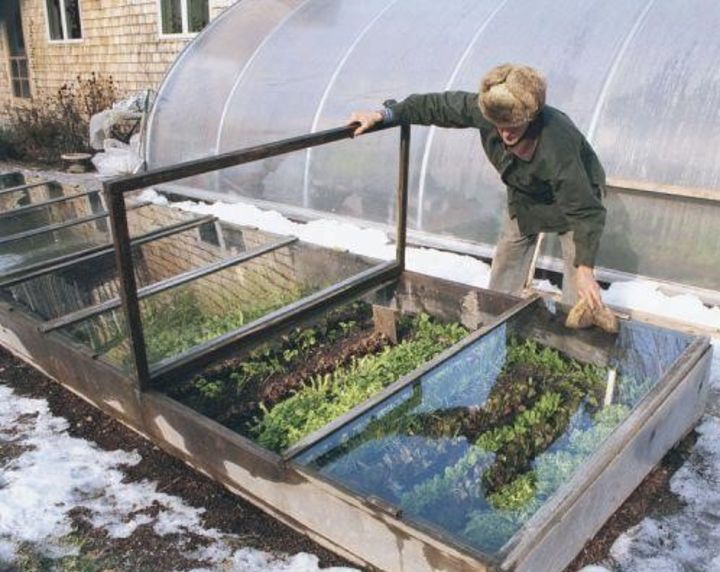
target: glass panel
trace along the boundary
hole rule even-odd
[[[371,263],[346,254],[311,248],[306,245],[291,245],[167,291],[148,297],[140,302],[149,361],[153,363],[190,349],[194,346],[236,329],[280,308],[369,268]],[[121,309],[103,314],[62,330],[77,341],[87,344],[110,362],[125,368],[130,366],[130,346]]]
[[[79,6],[79,0],[64,0],[65,4],[65,10],[68,39],[79,39],[82,37],[81,30],[81,26]]]
[[[96,212],[89,203],[87,195],[74,199],[70,199],[57,203],[53,203],[24,212],[13,213],[12,216],[3,213],[2,222],[0,229],[0,238],[42,227],[87,216]],[[15,209],[43,202],[43,197],[29,203],[17,205]],[[10,212],[14,209],[6,209]]]
[[[182,24],[181,0],[161,0],[162,33],[165,34],[183,33]]]
[[[209,13],[208,0],[188,0],[188,24],[190,32],[198,32],[204,28],[209,22]]]
[[[61,16],[61,11],[60,0],[46,0],[48,22],[50,37],[53,40],[62,40],[63,36]]]
[[[112,245],[108,228],[107,219],[102,218],[95,221],[79,224],[71,227],[0,245],[0,274],[17,271],[32,264],[47,261],[62,255],[80,251],[99,245]],[[165,210],[163,214],[155,207],[146,206],[140,209],[134,209],[127,212],[128,222],[131,236],[138,236],[171,224],[194,218],[191,214]]]
[[[29,77],[28,72],[28,63],[26,59],[18,59],[17,62],[18,69],[17,71],[18,77],[26,79]]]
[[[373,495],[401,509],[404,519],[442,530],[462,543],[489,553],[497,551],[573,474],[656,383],[688,345],[690,337],[646,325],[622,322],[620,334],[604,340],[608,360],[603,366],[588,365],[533,340],[531,332],[552,323],[540,315],[540,319],[527,320],[527,312],[487,334],[411,384],[298,456],[295,461],[363,495]],[[610,368],[617,372],[616,386],[611,403],[604,402]]]
[[[19,63],[17,59],[13,58],[12,60],[11,58],[11,75],[13,79],[15,79],[19,78],[20,73],[19,68]]]
[[[0,14],[0,18],[4,17],[4,19],[11,24],[6,26],[10,56],[25,56],[25,47],[22,18],[19,2],[17,0],[13,2],[3,2],[4,6],[0,10],[6,13]]]
[[[104,255],[80,262],[61,270],[38,277],[7,288],[14,301],[25,309],[31,311],[42,320],[54,319],[89,306],[95,305],[120,296],[116,275],[115,252],[110,251]],[[206,227],[213,231],[214,223],[208,223],[203,226],[152,241],[132,248],[135,264],[136,283],[140,288],[194,269],[212,264],[245,250],[232,245],[224,250],[208,248],[200,239],[200,229]],[[272,238],[251,236],[247,239],[261,244],[269,242]]]
[[[16,97],[23,97],[22,93],[23,93],[21,81],[19,80],[15,80],[15,78],[12,82],[13,88],[13,95]]]
[[[0,275],[40,262],[48,260],[100,244],[108,244],[110,240],[109,234],[98,231],[98,227],[93,221],[72,227],[46,233],[0,245]]]

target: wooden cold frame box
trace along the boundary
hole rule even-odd
[[[0,307],[0,337],[3,345],[100,408],[139,431],[176,456],[327,547],[358,562],[386,570],[480,570],[484,569],[557,570],[565,566],[675,442],[690,430],[703,413],[711,355],[710,341],[650,326],[623,322],[623,327],[638,331],[650,348],[654,338],[665,340],[675,353],[658,371],[656,382],[588,460],[535,513],[499,551],[489,555],[437,527],[410,519],[384,499],[362,494],[294,460],[309,449],[350,425],[372,407],[377,407],[461,351],[481,342],[500,328],[509,327],[586,364],[608,365],[615,347],[613,337],[598,331],[569,332],[561,324],[562,317],[551,314],[538,298],[525,301],[437,279],[404,273],[398,282],[374,293],[372,300],[410,311],[421,309],[467,322],[477,318],[478,308],[490,315],[495,307],[499,321],[479,320],[483,325],[454,348],[391,387],[283,456],[272,453],[154,390],[139,393],[132,379],[120,369],[97,358],[92,352],[57,332],[39,333],[37,320],[6,300]]]

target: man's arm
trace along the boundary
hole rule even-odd
[[[455,128],[479,127],[486,122],[479,109],[477,100],[478,96],[474,93],[459,91],[411,95],[401,102],[393,104],[381,111],[364,111],[356,112],[351,115],[349,123],[359,122],[360,126],[355,131],[356,136],[382,121],[396,121],[404,123]]]
[[[601,201],[598,189],[592,185],[588,178],[585,168],[577,154],[570,154],[563,159],[559,165],[554,187],[556,201],[568,220],[572,231],[575,245],[575,256],[574,263],[577,268],[576,282],[579,296],[587,301],[592,309],[602,306],[601,292],[594,276],[594,267],[600,239],[605,225],[606,210]]]

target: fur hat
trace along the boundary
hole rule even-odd
[[[528,123],[534,119],[545,104],[546,88],[546,82],[539,72],[528,66],[512,64],[504,64],[489,71],[481,81],[479,96],[479,106],[485,118],[497,125],[510,127]]]

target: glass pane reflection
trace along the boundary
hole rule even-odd
[[[148,359],[151,364],[186,351],[197,345],[237,329],[272,312],[370,268],[372,264],[369,260],[296,244],[282,248],[143,299],[140,304]],[[61,330],[77,341],[89,346],[106,360],[127,370],[131,367],[131,349],[122,308],[99,315]],[[314,255],[321,255],[326,265],[311,264]]]
[[[488,553],[497,552],[594,451],[658,381],[690,342],[687,336],[640,324],[622,322],[621,332],[610,344],[605,366],[583,364],[525,337],[520,320],[499,326],[416,381],[298,456],[295,460],[363,495],[377,496],[401,510],[402,518],[442,530],[463,543]],[[618,384],[610,403],[603,402],[611,370],[615,370]]]

